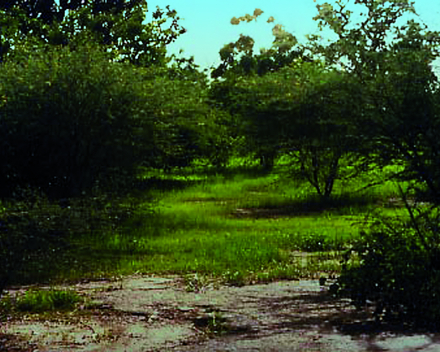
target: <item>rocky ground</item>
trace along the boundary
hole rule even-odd
[[[440,334],[417,331],[409,331],[396,327],[377,326],[368,321],[369,313],[356,311],[347,300],[336,299],[327,294],[327,288],[319,285],[319,281],[286,281],[237,287],[232,287],[205,282],[202,286],[197,280],[186,280],[176,277],[151,277],[131,276],[116,282],[107,281],[83,283],[71,287],[87,297],[87,303],[74,312],[47,317],[25,316],[2,324],[0,340],[0,351],[144,351],[308,351],[339,352],[381,351],[402,352],[419,351],[426,352],[440,351]]]

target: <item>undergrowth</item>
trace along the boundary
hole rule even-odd
[[[58,270],[49,277],[53,281],[65,281],[92,278],[109,277],[135,273],[156,274],[197,274],[217,277],[228,283],[241,284],[249,282],[336,275],[341,269],[341,251],[351,247],[359,236],[359,232],[371,222],[369,216],[380,208],[394,214],[403,214],[399,207],[383,208],[388,199],[397,195],[391,183],[365,188],[367,178],[339,184],[335,189],[333,198],[325,201],[316,197],[310,186],[303,182],[285,177],[281,166],[272,173],[250,172],[230,172],[222,174],[203,175],[197,171],[168,174],[163,173],[147,176],[140,182],[138,194],[125,199],[115,200],[117,206],[112,205],[110,200],[96,204],[90,203],[88,216],[95,221],[93,227],[87,222],[88,226],[68,237],[70,241],[69,250],[62,262],[51,265]],[[67,208],[61,209],[70,220],[75,213],[76,203],[70,202]],[[311,254],[298,260],[297,252],[306,252]]]

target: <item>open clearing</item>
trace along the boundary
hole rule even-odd
[[[440,335],[421,331],[410,331],[403,326],[374,325],[371,312],[357,312],[347,299],[337,299],[328,294],[328,288],[340,271],[341,252],[358,234],[367,213],[379,207],[385,212],[398,213],[402,209],[390,201],[395,195],[390,187],[348,198],[343,197],[349,185],[340,186],[341,200],[324,205],[314,199],[305,185],[281,181],[275,176],[249,178],[220,179],[161,194],[154,216],[140,208],[131,230],[125,233],[117,231],[83,237],[77,259],[80,264],[60,273],[60,278],[69,285],[49,287],[73,290],[86,299],[72,312],[41,314],[18,313],[9,316],[0,328],[0,351],[34,352],[53,351],[310,351],[336,352],[387,351],[393,352],[440,351]],[[50,289],[38,284],[32,287],[20,286],[9,290],[11,297],[33,288]],[[100,277],[105,278],[118,277],[118,280],[95,280]],[[320,286],[318,278],[326,278],[325,285]]]
[[[318,280],[285,281],[236,287],[220,285],[212,282],[196,289],[178,276],[160,277],[130,276],[118,281],[91,282],[69,286],[88,298],[89,303],[66,315],[46,317],[28,316],[7,322],[0,330],[7,335],[2,342],[4,351],[232,351],[322,351],[326,352],[387,351],[398,352],[421,351],[440,351],[440,335],[418,331],[407,331],[403,328],[382,326],[379,330],[368,318],[368,313],[356,311],[347,300],[335,299],[328,294],[326,287],[320,286]]]

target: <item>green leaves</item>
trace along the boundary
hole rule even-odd
[[[138,66],[165,65],[170,61],[166,56],[166,46],[171,43],[181,34],[186,31],[177,22],[181,19],[167,5],[165,12],[158,8],[154,15],[155,20],[151,23],[146,23],[147,2],[143,0],[109,3],[104,6],[101,2],[80,2],[76,4],[62,2],[46,8],[35,6],[31,12],[27,2],[18,1],[18,6],[14,7],[5,6],[1,23],[2,33],[0,37],[0,62],[11,56],[19,46],[31,42],[41,45],[69,46],[73,49],[84,44],[93,42],[102,46],[103,51],[112,53],[112,60],[120,62],[129,62]],[[168,23],[168,28],[163,28]]]
[[[10,61],[0,66],[0,96],[7,96],[7,102],[0,107],[0,133],[2,137],[2,167],[1,178],[8,186],[5,191],[12,192],[16,186],[32,185],[39,188],[53,197],[66,197],[79,194],[90,189],[100,180],[101,184],[112,183],[123,171],[134,176],[136,166],[139,162],[139,150],[142,144],[137,141],[133,147],[134,131],[141,129],[146,131],[151,129],[152,122],[144,115],[140,113],[145,103],[140,79],[134,70],[121,64],[109,63],[108,57],[92,46],[84,46],[81,51],[72,52],[67,49],[54,49],[48,52],[29,53],[29,59],[26,65]]]

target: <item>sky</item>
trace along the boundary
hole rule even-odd
[[[168,5],[175,10],[181,19],[179,23],[188,30],[173,43],[169,45],[168,52],[178,54],[180,49],[185,50],[181,56],[186,57],[194,56],[195,62],[203,69],[220,64],[219,51],[226,43],[234,42],[239,38],[240,34],[249,35],[255,40],[254,52],[258,52],[261,47],[270,48],[273,40],[272,29],[276,23],[283,25],[285,30],[295,35],[300,43],[306,43],[306,34],[321,34],[325,40],[333,38],[330,31],[319,32],[317,22],[312,19],[318,13],[316,5],[323,4],[326,0],[274,0],[270,1],[264,0],[225,0],[221,1],[191,0],[148,0],[149,14],[155,10],[157,5],[163,9]],[[440,0],[415,0],[415,8],[419,16],[415,18],[418,22],[425,23],[429,30],[440,30]],[[243,16],[248,13],[252,15],[255,8],[259,8],[265,12],[254,21],[248,23],[242,22],[238,25],[230,24],[231,18]],[[346,6],[357,14],[364,8],[359,5]],[[267,24],[267,20],[270,16],[274,16],[275,22]],[[330,4],[334,4],[335,0],[327,0]],[[348,4],[353,4],[354,0],[350,0]]]

